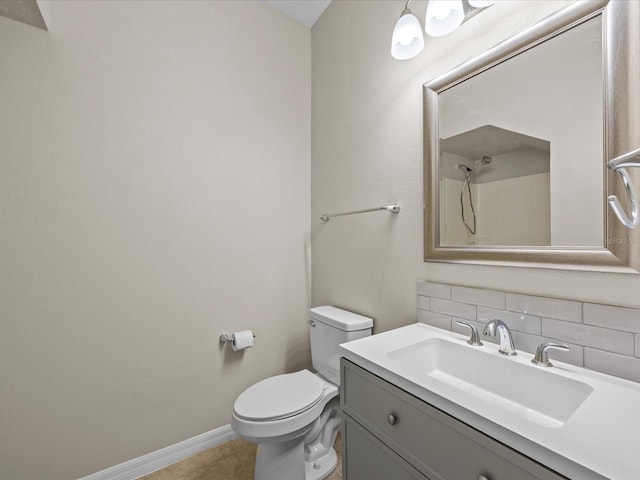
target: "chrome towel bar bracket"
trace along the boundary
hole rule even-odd
[[[607,200],[614,213],[622,224],[626,227],[632,229],[637,228],[640,224],[640,215],[638,209],[638,197],[627,168],[640,167],[640,149],[637,149],[615,158],[608,162],[608,170],[618,173],[621,177],[629,200],[630,216],[628,216],[617,197],[613,195],[608,196]]]
[[[342,213],[328,214],[324,214],[320,217],[323,221],[327,222],[333,217],[349,215],[385,210],[397,214],[400,210],[400,205],[396,204],[391,205],[373,208],[360,210],[351,211]]]

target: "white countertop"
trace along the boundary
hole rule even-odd
[[[341,345],[342,356],[408,392],[565,476],[575,480],[640,480],[640,384],[553,360],[554,367],[546,369],[551,374],[581,381],[593,387],[593,391],[561,427],[550,427],[533,422],[466,394],[425,375],[414,375],[415,368],[406,370],[389,356],[389,352],[433,338],[443,338],[465,345],[468,337],[419,323],[411,325],[350,342]],[[521,362],[533,369],[539,368],[530,363],[532,355],[519,351],[518,356],[508,357],[497,353],[498,345],[486,343],[481,347],[491,354],[500,355],[501,361]],[[505,379],[514,382],[514,388],[527,378]],[[549,391],[549,403],[554,401],[554,392]],[[483,372],[489,376],[493,372]]]

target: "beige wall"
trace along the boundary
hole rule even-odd
[[[260,378],[309,365],[306,319],[309,287],[309,228],[313,249],[313,305],[331,303],[375,317],[378,331],[415,321],[417,279],[638,307],[638,276],[424,263],[422,259],[422,84],[570,2],[502,1],[448,37],[429,39],[419,58],[401,63],[389,57],[390,34],[405,1],[334,1],[311,33],[313,69],[309,58],[310,31],[253,2],[163,2],[50,2],[50,34],[0,18],[0,146],[0,327],[0,478],[77,478],[229,423],[232,402],[240,391]],[[216,342],[220,332],[251,328],[258,334],[256,346],[240,355],[222,351]],[[397,202],[403,207],[398,216],[384,212],[319,221],[320,214]],[[309,225],[309,149],[312,155],[312,216]],[[422,19],[425,5],[415,1],[412,8]]]
[[[50,34],[0,17],[0,230],[0,479],[72,479],[106,468],[229,423],[233,401],[242,390],[260,378],[309,365],[306,319],[309,299],[307,244],[309,235],[310,183],[310,31],[255,2],[144,1],[50,2]],[[256,346],[242,354],[222,351],[217,342],[221,332],[251,328],[257,333]]]
[[[377,332],[416,321],[416,281],[421,280],[635,307],[640,307],[640,276],[629,275],[461,265],[423,262],[422,123],[422,85],[471,57],[570,3],[566,1],[501,1],[464,25],[452,35],[439,38],[427,38],[424,51],[415,59],[403,62],[394,60],[389,54],[391,31],[405,3],[401,1],[338,1],[332,3],[312,31],[313,82],[312,103],[312,186],[313,304],[333,303],[375,317]],[[318,219],[321,213],[382,205],[397,201],[403,210],[395,217],[384,212],[334,219],[326,224]],[[411,7],[421,20],[424,14],[424,2],[413,2]]]

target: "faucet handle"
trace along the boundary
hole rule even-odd
[[[552,367],[553,365],[548,358],[548,349],[556,349],[566,351],[570,350],[567,345],[550,343],[546,343],[538,346],[534,358],[530,361],[536,365],[547,367]]]
[[[483,344],[480,338],[477,328],[473,325],[469,323],[461,321],[456,321],[457,324],[463,326],[470,328],[470,337],[467,341],[468,344],[475,346],[482,346]]]

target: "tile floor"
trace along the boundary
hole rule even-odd
[[[241,438],[238,438],[219,446],[206,450],[167,467],[139,478],[138,480],[253,480],[256,445]],[[326,480],[342,480],[342,458],[340,433],[338,435],[334,447],[338,455],[338,465],[336,469]]]

